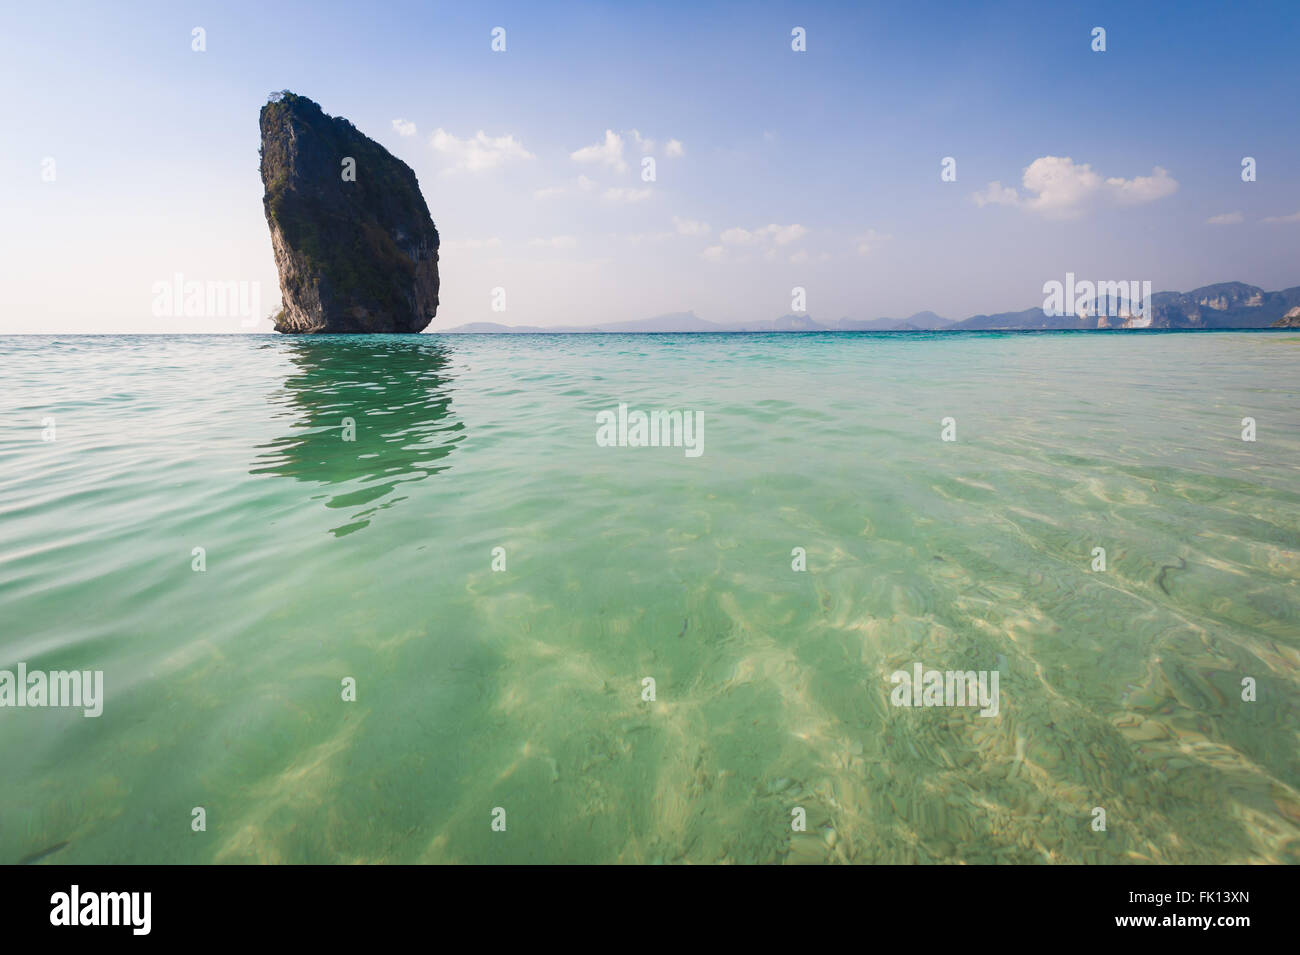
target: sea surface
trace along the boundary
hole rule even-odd
[[[1300,852],[1300,334],[1227,332],[290,337],[0,337],[0,669],[103,671],[103,715],[68,708],[0,707],[0,863],[660,862],[665,863],[1297,863]],[[893,706],[891,673],[924,669],[998,672],[1000,709]],[[598,446],[597,414],[627,408],[693,412],[702,424],[703,448]]]

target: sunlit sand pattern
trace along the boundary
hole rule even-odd
[[[301,812],[315,812],[327,805],[335,782],[342,773],[339,765],[352,744],[362,722],[357,718],[333,737],[300,754],[279,774],[255,786],[244,801],[246,813],[232,822],[233,833],[216,852],[214,861],[247,864],[280,864],[293,861],[293,854],[283,845],[290,836],[286,832],[285,819]],[[365,860],[339,859],[348,862]]]

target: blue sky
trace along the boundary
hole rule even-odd
[[[716,322],[772,318],[790,312],[792,287],[804,287],[813,318],[904,316],[926,308],[954,318],[1039,304],[1042,284],[1072,271],[1084,278],[1149,280],[1161,290],[1239,279],[1271,289],[1300,284],[1300,128],[1295,121],[1300,5],[1290,3],[886,4],[491,3],[295,4],[8,4],[0,15],[0,78],[5,84],[0,192],[6,227],[0,240],[0,331],[242,331],[238,320],[155,316],[153,285],[180,272],[187,280],[255,282],[266,314],[279,298],[257,171],[258,111],[271,91],[289,87],[348,119],[414,167],[442,238],[443,305],[430,331],[474,321],[578,325],[689,310]],[[1241,159],[1256,158],[1258,181],[1241,182]],[[956,182],[939,181],[942,158],[956,159]],[[507,289],[507,311],[492,312],[492,288]],[[807,52],[791,50],[793,27],[806,28]],[[491,51],[491,30],[506,28],[506,51]],[[1095,26],[1106,28],[1106,52],[1090,49]],[[655,159],[655,181],[640,178],[642,156]],[[205,30],[206,51],[192,51],[192,28]]]

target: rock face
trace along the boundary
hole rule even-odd
[[[412,169],[340,117],[329,117],[311,100],[287,91],[274,95],[261,111],[261,174],[264,187],[264,209],[270,230],[284,308],[275,319],[276,331],[294,333],[415,333],[425,329],[437,312],[439,287],[438,262],[439,237]]]
[[[1280,319],[1270,327],[1300,328],[1300,305],[1289,311]]]

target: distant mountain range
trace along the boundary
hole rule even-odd
[[[1104,328],[1206,329],[1300,327],[1300,286],[1273,292],[1235,281],[1202,287],[1189,292],[1154,292],[1149,320],[1130,317],[1046,315],[1041,306],[1019,311],[976,316],[954,321],[924,310],[906,318],[853,319],[845,317],[829,323],[816,322],[810,316],[790,314],[775,319],[743,323],[719,324],[699,318],[693,311],[658,316],[646,319],[589,326],[512,326],[482,321],[435,332],[447,334],[476,333],[696,333],[785,332],[988,330],[1082,330]]]

